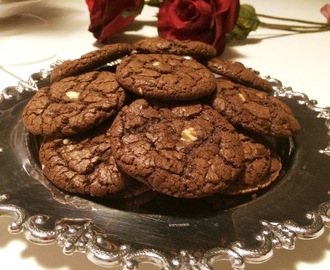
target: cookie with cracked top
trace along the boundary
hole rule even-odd
[[[94,129],[90,132],[82,133],[78,135],[64,138],[48,137],[42,142],[39,152],[39,158],[44,175],[59,188],[69,192],[89,195],[99,197],[114,193],[120,192],[129,186],[132,180],[126,175],[121,173],[116,164],[111,149],[111,143],[107,134],[108,128],[111,122]]]
[[[60,80],[66,77],[74,76],[97,69],[106,64],[116,60],[130,54],[132,48],[130,44],[124,43],[116,43],[107,45],[99,49],[91,51],[83,55],[76,59],[64,61],[53,69],[50,74],[50,80],[52,83]]]
[[[243,169],[240,176],[225,190],[220,193],[224,194],[233,195],[244,194],[254,192],[264,188],[268,186],[276,178],[270,177],[271,165],[273,161],[273,169],[276,161],[272,155],[271,147],[267,141],[261,137],[246,133],[240,132],[239,135],[242,143],[244,154],[244,162]]]
[[[70,136],[89,129],[100,124],[117,113],[124,103],[126,95],[125,91],[117,82],[113,73],[103,71],[103,72],[94,71],[73,77],[68,77],[47,87],[41,88],[28,103],[23,111],[22,118],[25,125],[28,130],[35,135],[52,136]]]
[[[248,183],[243,179],[239,177],[238,178],[234,183],[225,190],[220,193],[224,194],[229,195],[234,195],[247,194],[259,191],[264,189],[268,187],[276,180],[279,175],[282,168],[282,163],[280,157],[276,155],[271,155],[270,159],[270,163],[269,172],[262,178]]]
[[[173,54],[179,55],[190,56],[194,58],[210,58],[216,56],[216,49],[212,46],[208,44],[199,41],[183,40],[178,40],[168,39],[157,37],[153,38],[149,38],[140,40],[132,44],[133,50],[134,48],[137,52],[148,53]]]
[[[217,91],[210,100],[209,104],[235,126],[238,126],[257,134],[264,135],[268,135],[276,137],[288,137],[293,136],[300,131],[301,127],[290,108],[283,102],[277,98],[269,95],[265,92],[259,91],[252,88],[246,87],[223,78],[217,79]]]
[[[241,62],[235,61],[231,61],[225,60],[217,57],[211,59],[207,61],[205,65],[213,72],[217,74],[225,77],[235,82],[254,88],[267,92],[271,92],[273,89],[271,83],[265,79],[261,78],[254,72],[250,69],[246,68]]]
[[[116,77],[119,83],[126,89],[140,96],[147,98],[151,98],[165,100],[192,100],[200,98],[213,93],[216,89],[216,80],[212,72],[195,60],[186,58],[182,56],[167,54],[134,54],[124,59],[117,67],[116,72]]]
[[[112,149],[117,165],[133,178],[149,185],[156,191],[179,198],[198,198],[210,195],[226,188],[239,174],[243,165],[243,154],[242,145],[237,133],[233,126],[210,106],[198,103],[172,104],[164,103],[139,99],[122,108],[114,120],[110,130]]]

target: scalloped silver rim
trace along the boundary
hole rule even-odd
[[[157,249],[135,249],[127,244],[116,247],[106,238],[102,232],[97,230],[90,219],[78,218],[66,218],[58,221],[53,229],[47,229],[43,227],[50,217],[45,215],[30,215],[27,210],[19,206],[6,203],[10,195],[6,194],[0,194],[0,216],[10,216],[15,220],[9,224],[8,231],[13,234],[23,233],[28,241],[37,244],[48,244],[56,242],[62,248],[64,254],[72,254],[76,252],[85,253],[88,259],[97,265],[104,267],[121,266],[125,269],[137,269],[140,263],[152,263],[165,270],[189,269],[194,270],[213,270],[212,265],[219,260],[228,260],[233,270],[243,270],[246,263],[263,263],[271,258],[275,249],[282,249],[293,250],[297,239],[315,239],[323,234],[325,227],[330,227],[330,200],[323,203],[316,209],[306,213],[306,218],[310,221],[310,225],[302,226],[290,220],[281,222],[261,220],[262,229],[254,238],[260,243],[259,247],[251,249],[239,241],[233,242],[226,247],[218,247],[210,249],[197,257],[187,250],[182,250],[175,256],[167,254]],[[307,95],[293,91],[291,87],[284,87],[280,81],[267,76],[265,79],[272,83],[275,96],[295,98],[299,104],[305,105],[313,111],[319,112],[317,117],[325,119],[325,124],[330,133],[330,107],[317,107],[317,101],[309,99]],[[17,94],[27,91],[37,91],[36,83],[32,74],[28,81],[20,81],[16,87],[6,87],[0,97],[0,104],[5,100],[13,99]],[[325,149],[319,149],[320,153],[330,156],[330,142]],[[46,69],[35,74],[42,78],[46,78],[49,73]]]

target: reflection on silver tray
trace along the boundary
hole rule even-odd
[[[120,265],[127,269],[135,269],[141,261],[154,263],[164,269],[191,269],[210,270],[217,260],[229,260],[233,269],[244,269],[245,263],[259,263],[269,260],[276,248],[294,249],[296,239],[311,239],[321,236],[325,226],[330,226],[330,202],[329,198],[330,182],[328,178],[330,174],[330,108],[318,107],[316,101],[310,99],[302,93],[296,92],[289,87],[283,87],[279,80],[267,78],[273,85],[274,94],[288,104],[302,125],[302,131],[295,137],[279,143],[280,150],[285,159],[285,169],[281,178],[265,192],[256,194],[254,199],[244,197],[240,203],[222,208],[214,208],[210,211],[180,212],[163,211],[158,212],[154,209],[139,211],[124,209],[114,206],[109,203],[63,193],[45,179],[39,166],[37,157],[38,139],[27,132],[20,118],[22,110],[37,88],[48,83],[46,70],[32,75],[28,82],[20,82],[18,86],[6,88],[0,98],[0,123],[1,127],[0,146],[0,215],[11,215],[14,220],[9,226],[9,232],[14,233],[23,232],[28,240],[38,244],[43,244],[56,242],[62,247],[65,255],[83,251],[94,264],[109,267]],[[186,202],[174,201],[178,205]]]

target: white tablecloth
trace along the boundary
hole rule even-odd
[[[91,33],[87,31],[89,23],[89,17],[86,4],[83,0],[57,1],[50,0],[47,4],[22,16],[0,20],[0,65],[8,71],[16,75],[16,78],[0,69],[0,89],[18,84],[18,78],[25,81],[30,74],[45,68],[58,59],[72,59],[98,47]],[[268,75],[280,79],[285,86],[291,86],[295,91],[304,92],[312,99],[316,99],[320,106],[330,106],[329,70],[330,50],[330,32],[307,34],[293,34],[286,32],[264,29],[258,29],[245,40],[229,44],[223,54],[223,58],[241,61],[247,66],[260,71],[262,75]],[[64,255],[60,247],[56,244],[44,246],[29,243],[22,234],[15,235],[7,233],[7,227],[12,220],[11,218],[0,216],[0,259],[1,269],[18,269],[37,270],[41,269],[64,270],[88,269],[95,270],[100,268],[89,261],[84,254]],[[274,255],[268,262],[258,265],[247,264],[246,269],[251,270],[264,269],[270,270],[281,269],[304,270],[310,269],[319,270],[330,269],[330,229],[326,228],[325,233],[319,238],[309,241],[298,240],[294,251],[280,250],[275,250]],[[325,22],[325,18],[319,13],[320,7],[326,3],[322,0],[305,1],[293,0],[247,0],[241,2],[252,4],[256,9],[258,13]],[[151,22],[136,33],[133,25],[128,32],[133,38],[139,35],[146,36],[156,36],[155,21],[156,8],[145,8],[143,14],[139,16],[138,20],[147,20]],[[216,270],[223,269],[230,269],[229,262],[219,262],[214,266]],[[146,266],[142,269],[158,269],[154,266]],[[125,41],[122,36],[118,34],[118,41]],[[112,269],[119,270],[120,266]]]

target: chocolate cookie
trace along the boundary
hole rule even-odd
[[[196,58],[208,58],[216,56],[216,49],[212,46],[208,44],[199,41],[181,40],[183,41],[177,40],[160,38],[159,36],[155,38],[149,38],[140,40],[136,42],[132,45],[134,49],[139,52],[146,53],[173,54],[179,55],[190,56]]]
[[[128,186],[131,181],[130,178],[121,173],[116,164],[111,151],[110,141],[106,131],[109,125],[102,126],[90,132],[65,138],[46,138],[42,143],[39,152],[39,158],[44,175],[59,188],[69,192],[92,195],[90,196],[103,196],[111,193],[115,193],[119,192]]]
[[[50,78],[50,82],[55,82],[60,80],[66,77],[78,75],[87,72],[91,71],[100,67],[108,63],[130,54],[132,48],[130,44],[122,43],[116,43],[114,44],[106,45],[100,49],[95,50],[87,53],[81,56],[80,58],[72,60],[67,60],[63,62],[57,66],[51,71]]]
[[[243,86],[222,78],[217,80],[217,84],[218,86],[216,94],[211,98],[210,105],[234,125],[255,133],[263,135],[269,135],[277,137],[289,137],[294,135],[300,131],[300,125],[289,107],[285,103],[274,97],[267,94],[267,93]]]
[[[270,82],[260,77],[254,72],[250,69],[247,68],[240,62],[227,61],[218,57],[210,60],[206,62],[206,66],[213,72],[222,76],[228,78],[233,81],[250,87],[269,92],[273,90],[272,86]]]
[[[281,173],[282,167],[282,162],[280,157],[275,153],[274,152],[271,156],[271,160],[269,172],[267,176],[263,179],[262,183],[259,183],[259,187],[262,188],[263,188],[267,187],[279,177]]]
[[[51,86],[40,89],[24,108],[22,117],[25,125],[30,132],[37,135],[52,136],[70,136],[89,129],[101,123],[118,112],[125,100],[125,91],[117,82],[113,73],[107,72],[95,72],[86,73],[75,77],[68,77],[52,84]]]
[[[270,184],[269,177],[272,158],[271,157],[271,151],[270,147],[267,141],[263,139],[246,133],[240,133],[239,135],[242,143],[244,154],[244,162],[243,169],[240,176],[225,190],[221,193],[232,195],[243,194],[253,192],[263,188],[267,185]]]
[[[246,182],[243,178],[238,177],[238,179],[228,188],[222,192],[222,194],[231,195],[247,194],[259,191],[264,189],[268,187],[276,180],[279,175],[282,168],[282,165],[280,157],[275,155],[272,155],[270,161],[270,165],[268,173],[262,178],[260,179],[255,179],[255,181]]]
[[[118,166],[132,177],[151,186],[154,190],[171,196],[185,198],[197,198],[209,195],[224,189],[236,178],[242,169],[243,155],[242,145],[235,129],[227,120],[209,106],[196,103],[171,105],[139,99],[129,105],[122,108],[116,117],[110,130],[112,150]]]
[[[166,100],[193,100],[208,95],[216,90],[216,81],[212,72],[196,61],[192,59],[187,59],[181,56],[166,54],[135,54],[126,58],[117,66],[116,75],[118,81],[124,88],[140,96],[151,98]]]

